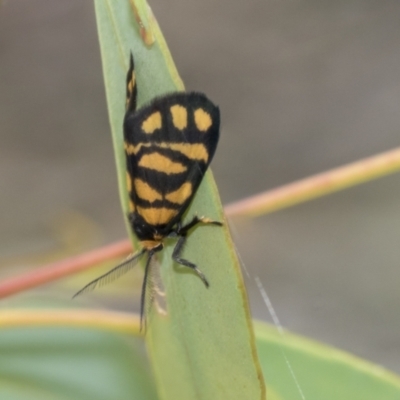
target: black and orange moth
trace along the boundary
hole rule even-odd
[[[177,241],[172,254],[173,261],[191,269],[196,273],[208,288],[210,282],[195,264],[180,257],[189,231],[198,224],[223,225],[219,222],[203,217],[194,216],[190,222],[183,224],[182,219],[196,192],[214,155],[219,138],[220,118],[219,108],[210,101],[204,94],[196,92],[176,92],[157,97],[144,107],[137,109],[137,85],[132,53],[126,83],[126,111],[123,125],[126,162],[126,184],[129,196],[129,212],[128,217],[130,226],[140,243],[141,249],[110,271],[94,280],[81,289],[75,296],[92,289],[119,276],[134,266],[139,259],[147,252],[147,258],[141,296],[141,321],[143,317],[147,283],[151,260],[155,254],[163,249],[165,237],[176,237]]]

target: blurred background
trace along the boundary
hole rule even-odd
[[[396,147],[400,141],[400,3],[396,1],[274,1],[258,0],[240,1],[149,0],[188,90],[204,90],[222,109],[222,138],[212,167],[224,204]],[[0,280],[28,269],[127,237],[118,197],[93,5],[92,1],[3,0],[0,7]],[[253,315],[268,322],[271,318],[254,283],[254,276],[260,276],[284,328],[338,347],[400,373],[400,178],[397,174],[285,210],[251,220],[231,219],[235,242],[251,275],[247,282]],[[86,275],[50,285],[2,301],[0,307],[64,301],[86,282],[100,273],[96,270]],[[137,290],[129,283],[135,270],[130,277],[88,296],[85,301],[96,307],[102,302],[114,307],[137,310]],[[115,300],[118,284],[125,288],[125,298]]]

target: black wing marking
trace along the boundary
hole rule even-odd
[[[136,110],[137,102],[137,93],[136,76],[134,66],[134,61],[132,51],[130,54],[130,64],[126,79],[126,111],[129,112],[133,112]]]

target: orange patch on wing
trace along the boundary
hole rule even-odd
[[[130,143],[126,142],[124,142],[124,148],[127,155],[137,154],[138,150],[139,151],[142,146],[142,144],[141,143],[136,146]]]
[[[127,155],[136,155],[140,150],[143,147],[157,146],[157,147],[165,149],[169,149],[180,152],[189,158],[193,160],[201,160],[207,162],[209,157],[207,149],[205,145],[201,143],[193,143],[195,144],[187,143],[169,143],[165,142],[155,143],[140,143],[136,146],[130,143],[125,142],[124,146],[126,151]]]
[[[130,175],[127,171],[126,173],[126,183],[127,191],[130,193],[132,190],[132,180]]]
[[[160,143],[159,146],[169,148],[175,151],[179,151],[186,156],[191,159],[199,160],[203,160],[204,162],[208,162],[208,153],[207,149],[203,144],[199,143],[194,144],[186,143]]]
[[[143,131],[147,134],[152,134],[156,130],[161,128],[162,124],[162,117],[160,112],[156,111],[149,116],[143,121],[142,126],[141,125]]]
[[[200,131],[205,132],[209,129],[212,124],[212,120],[210,114],[201,108],[195,109],[194,116],[196,126]]]
[[[146,154],[142,156],[138,164],[141,167],[147,168],[168,174],[175,174],[185,172],[188,168],[179,162],[175,162],[168,157],[164,156],[157,152],[155,152],[150,154]]]
[[[173,219],[177,213],[177,210],[163,207],[155,208],[156,207],[146,208],[141,207],[137,206],[137,211],[144,219],[148,224],[153,225],[160,225],[169,223]]]
[[[173,203],[179,204],[183,204],[192,194],[192,184],[189,182],[185,182],[180,188],[175,191],[171,192],[166,195],[165,196],[166,199]]]
[[[130,200],[129,203],[129,210],[130,212],[134,212],[135,210],[134,204],[132,200]]]
[[[186,108],[180,105],[173,105],[175,106],[171,106],[170,111],[172,116],[172,120],[173,124],[177,129],[182,130],[187,127],[187,112]]]
[[[153,202],[157,200],[162,200],[162,195],[156,190],[151,187],[145,182],[140,179],[136,178],[134,182],[135,191],[139,198],[146,200],[150,202]]]

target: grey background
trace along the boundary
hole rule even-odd
[[[222,139],[212,167],[224,204],[398,146],[400,139],[400,3],[396,1],[278,1],[259,0],[235,1],[153,0],[151,3],[187,88],[204,91],[221,107],[223,120]],[[94,248],[126,236],[118,198],[92,1],[13,0],[0,3],[0,233],[1,277],[11,276],[22,268]],[[295,332],[336,346],[400,372],[400,319],[399,315],[400,247],[400,175],[395,175],[254,220],[232,220],[235,242],[252,277],[247,281],[254,317],[271,320],[252,279],[257,274],[263,281],[283,326]]]

